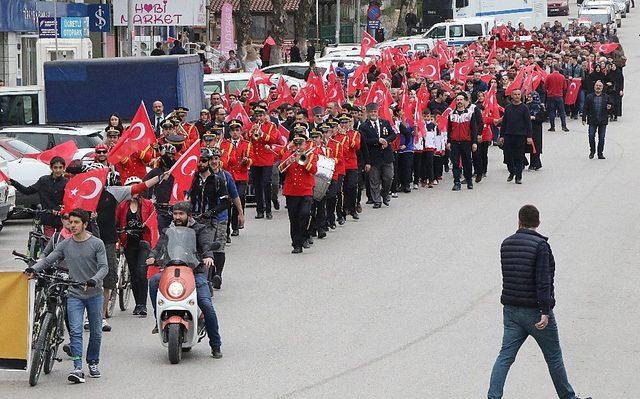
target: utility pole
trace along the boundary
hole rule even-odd
[[[57,14],[57,0],[53,0],[54,10],[54,17],[55,33],[54,37],[55,43],[55,55],[56,53],[55,59],[58,60],[59,53],[58,46],[58,34],[59,30]]]
[[[127,0],[127,31],[125,48],[122,55],[129,56],[133,56],[133,45],[135,33],[133,24],[134,4],[133,0]]]
[[[340,42],[340,31],[341,7],[340,0],[336,0],[336,26],[335,43],[337,46]]]
[[[362,40],[360,40],[361,33],[360,22],[361,24],[360,18],[361,8],[361,4],[360,0],[356,0],[356,11],[355,9],[356,15],[356,25],[354,35],[354,40],[357,44],[358,43]]]

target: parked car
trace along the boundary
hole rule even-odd
[[[25,186],[33,185],[41,176],[49,174],[51,169],[44,163],[35,159],[29,158],[23,158],[21,154],[29,154],[41,152],[38,149],[20,140],[11,138],[0,138],[0,158],[6,163],[6,172],[4,168],[3,170],[10,178],[19,182]],[[14,195],[13,206],[18,205],[26,207],[33,207],[37,206],[39,202],[38,194],[26,195],[16,192]],[[2,189],[0,184],[0,205],[2,202]]]
[[[591,24],[600,23],[604,25],[616,23],[616,15],[612,7],[608,7],[606,8],[580,8],[579,13],[579,18],[582,20],[587,20],[591,22]]]
[[[78,148],[74,158],[84,160],[92,156],[94,147],[103,141],[103,130],[96,128],[88,128],[65,126],[13,126],[9,127],[0,127],[0,138],[5,137],[16,138],[36,148],[40,151],[45,151],[69,140],[73,140]]]
[[[204,92],[208,102],[211,94],[216,93],[222,94],[239,92],[245,88],[252,74],[250,73],[243,72],[241,73],[224,73],[204,75],[203,81],[204,85]],[[302,86],[306,83],[302,80],[280,74],[276,74],[271,78],[275,86],[278,82],[283,76],[289,86],[294,85]],[[262,85],[259,88],[260,93],[263,98],[268,94],[269,87]],[[264,71],[267,73],[274,73],[272,72]]]
[[[0,181],[0,231],[3,227],[3,223],[8,217],[10,212],[15,205],[15,189],[9,185],[6,181]],[[6,160],[0,157],[0,170],[6,175],[10,174],[9,173]]]
[[[390,48],[402,48],[406,51],[414,52],[418,51],[427,52],[430,48],[431,40],[422,38],[423,37],[419,36],[415,37],[401,37],[387,40],[375,46],[379,49]]]
[[[547,12],[548,16],[569,16],[569,7],[568,0],[547,0]]]

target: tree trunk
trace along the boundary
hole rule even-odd
[[[270,65],[280,64],[282,62],[281,55],[281,50],[287,29],[286,30],[287,15],[284,9],[284,0],[272,0],[273,10],[271,18],[271,36],[274,40],[276,44],[272,47],[270,57]]]
[[[407,27],[405,21],[405,16],[409,9],[410,0],[401,0],[400,12],[399,15],[397,25],[395,30],[395,34],[403,36],[407,34]]]
[[[298,46],[300,49],[301,55],[306,54],[306,50],[307,48],[306,44],[308,36],[309,29],[311,24],[312,12],[311,14],[312,9],[311,0],[300,0],[299,7],[295,15],[295,37],[298,42]]]
[[[245,55],[244,47],[246,43],[250,38],[250,31],[252,23],[250,8],[251,0],[239,0],[239,8],[234,16],[238,58],[243,59]]]

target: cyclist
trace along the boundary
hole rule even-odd
[[[218,319],[213,305],[212,298],[206,275],[206,268],[213,267],[213,254],[212,249],[213,239],[211,229],[202,224],[196,222],[192,217],[192,208],[190,203],[186,201],[180,201],[173,206],[173,223],[169,226],[184,226],[194,229],[196,234],[198,254],[201,262],[194,271],[196,284],[198,305],[204,314],[206,330],[208,335],[211,348],[212,357],[218,359],[222,357],[220,336],[218,330]],[[163,232],[156,247],[150,253],[146,265],[154,265],[157,258],[162,257],[166,252],[168,238]],[[149,293],[155,316],[157,294],[161,273],[158,273],[149,279]],[[158,333],[157,322],[152,334]]]
[[[75,383],[85,382],[82,364],[83,340],[83,316],[86,309],[89,321],[90,335],[86,359],[88,364],[90,377],[98,379],[101,375],[98,367],[102,332],[101,328],[102,282],[108,271],[105,247],[104,243],[86,230],[91,215],[86,211],[78,208],[69,212],[69,227],[72,237],[59,243],[51,253],[30,268],[25,269],[25,273],[31,278],[34,272],[53,267],[57,261],[64,259],[69,269],[69,275],[71,280],[85,283],[85,289],[69,286],[67,301],[67,311],[70,333],[70,347],[75,369],[68,375],[68,380]]]
[[[40,204],[44,210],[59,211],[63,203],[64,190],[68,180],[64,175],[65,171],[65,161],[62,157],[56,156],[51,159],[50,164],[51,174],[40,177],[36,183],[27,187],[10,178],[10,184],[14,186],[16,190],[25,195],[38,194]],[[59,215],[46,213],[41,216],[41,221],[45,235],[50,238],[56,230],[62,229],[62,223]]]
[[[172,220],[169,205],[174,179],[170,174],[167,178],[154,187],[147,190],[144,196],[149,199],[154,203],[157,213],[158,224],[160,231],[168,227]],[[153,177],[158,176],[168,171],[175,163],[177,148],[171,144],[165,144],[160,147],[159,153],[161,154],[158,159],[158,163],[156,167],[147,173],[143,180],[147,180]]]
[[[145,262],[149,254],[152,234],[158,236],[157,221],[150,222],[149,218],[153,217],[154,207],[150,200],[142,197],[138,194],[132,194],[131,199],[120,203],[116,210],[116,223],[120,230],[125,230],[120,235],[120,242],[123,247],[131,278],[131,285],[136,305],[133,311],[133,315],[147,316],[147,287],[146,266]],[[135,176],[131,176],[124,182],[126,186],[142,183],[141,179]]]

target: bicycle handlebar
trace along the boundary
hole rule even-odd
[[[53,275],[51,275],[41,272],[34,272],[33,274],[39,278],[52,281],[59,285],[63,285],[83,287],[87,284],[67,279]]]
[[[43,214],[47,214],[56,215],[60,212],[48,209],[34,209],[26,207],[14,207],[14,212],[22,212],[37,216],[39,216]]]

